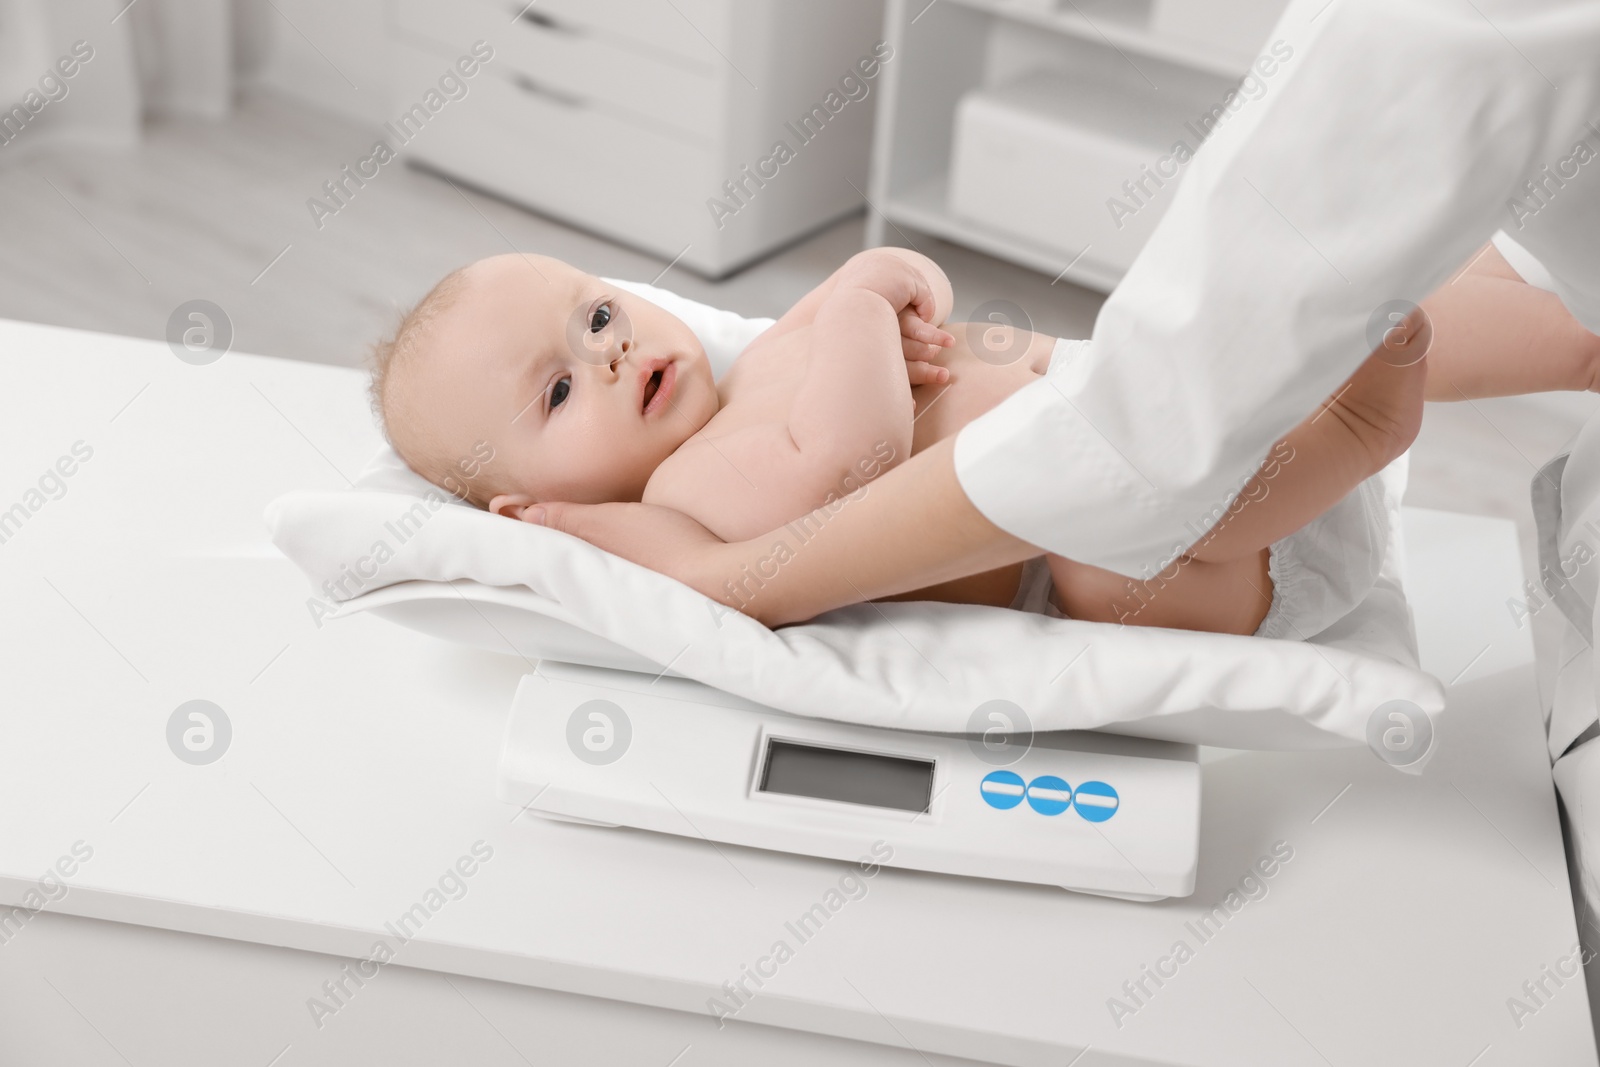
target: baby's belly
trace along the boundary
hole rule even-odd
[[[951,370],[951,381],[945,384],[914,387],[912,391],[916,414],[913,430],[912,454],[952,434],[1040,376],[1056,338],[1018,331],[1020,336],[998,347],[985,345],[983,331],[994,328],[982,323],[947,323],[945,328],[955,336],[958,344],[941,352],[934,362]]]
[[[1040,376],[1057,339],[1041,334],[1025,335],[1001,346],[997,354],[991,346],[985,346],[981,330],[991,327],[980,323],[947,323],[945,328],[957,338],[957,345],[943,351],[934,362],[951,369],[951,381],[945,385],[913,387],[916,419],[913,425],[913,454],[955,432]],[[1017,564],[886,599],[944,601],[1005,607],[1011,603],[1018,589],[1023,565]]]

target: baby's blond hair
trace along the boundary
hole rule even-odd
[[[461,458],[449,455],[449,446],[441,440],[413,404],[401,403],[399,411],[393,385],[396,375],[422,357],[427,337],[439,317],[453,307],[465,288],[468,267],[461,267],[444,276],[415,306],[403,314],[391,335],[372,344],[368,352],[370,405],[386,439],[405,462],[419,475],[479,508],[485,508],[492,495],[487,484],[475,484],[464,477],[456,465]]]

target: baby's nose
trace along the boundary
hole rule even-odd
[[[619,366],[634,349],[635,347],[630,339],[622,339],[613,346],[610,364],[612,370],[616,371]]]

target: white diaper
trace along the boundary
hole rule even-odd
[[[1303,641],[1319,634],[1351,612],[1367,595],[1378,578],[1390,536],[1390,511],[1386,490],[1396,502],[1403,496],[1407,464],[1404,456],[1384,471],[1360,484],[1340,502],[1306,526],[1270,546],[1269,575],[1273,584],[1272,606],[1253,636]],[[1052,603],[1053,581],[1044,556],[1027,561],[1011,608],[1060,619],[1069,618]],[[1052,352],[1048,374],[1055,374],[1088,345],[1089,341],[1060,339]]]
[[[1359,484],[1340,502],[1300,530],[1270,546],[1269,575],[1274,585],[1273,602],[1255,636],[1304,641],[1328,629],[1352,611],[1370,592],[1384,563],[1384,548],[1391,536],[1391,516],[1385,494],[1397,500],[1403,495],[1407,457],[1402,457],[1383,471]]]
[[[1056,374],[1060,368],[1064,366],[1076,355],[1085,350],[1091,342],[1087,339],[1072,339],[1060,338],[1056,343],[1052,351],[1046,374],[1051,375]]]
[[[1017,592],[1009,607],[1013,610],[1026,611],[1054,618],[1069,618],[1050,600],[1053,589],[1053,579],[1045,557],[1033,557],[1024,563],[1022,574]]]

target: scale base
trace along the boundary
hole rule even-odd
[[[496,792],[499,799],[550,820],[592,826],[625,827],[793,854],[966,877],[1049,886],[1116,899],[1145,902],[1189,895],[1194,889],[1199,843],[1200,772],[1195,747],[1101,733],[1043,732],[1008,764],[997,768],[980,738],[869,726],[784,714],[690,681],[545,662],[519,686],[507,724]]]

